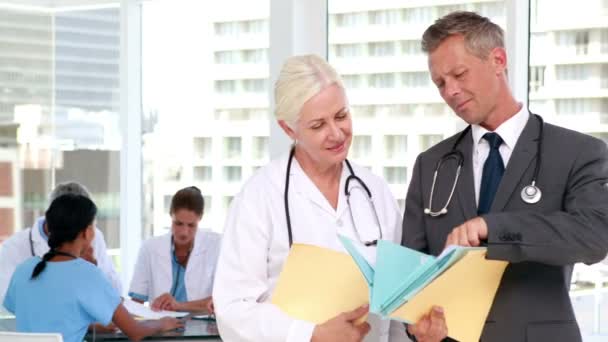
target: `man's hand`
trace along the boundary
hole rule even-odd
[[[448,331],[442,307],[435,306],[429,313],[425,315],[414,325],[408,325],[408,331],[410,334],[415,336],[418,342],[439,342],[446,338]]]
[[[151,304],[151,309],[155,311],[165,310],[174,311],[178,311],[178,303],[172,295],[168,293],[165,293],[155,299]]]
[[[358,308],[352,311],[345,312],[329,320],[322,324],[315,326],[311,342],[357,342],[361,341],[370,330],[370,325],[366,322],[356,325],[356,321],[365,316],[368,312],[368,306],[366,305]]]
[[[80,257],[85,260],[97,266],[97,261],[94,255],[94,250],[92,246],[90,244],[84,251],[81,255]]]
[[[453,229],[446,239],[445,248],[449,245],[456,245],[468,247],[480,246],[481,240],[487,239],[488,235],[488,228],[485,220],[481,217],[476,217],[467,221]]]

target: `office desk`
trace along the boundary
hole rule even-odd
[[[221,342],[215,321],[199,320],[188,320],[186,322],[184,331],[177,331],[167,332],[145,338],[145,340],[149,340],[159,342],[173,342],[180,341],[203,340],[209,342]],[[123,333],[117,333],[93,334],[92,332],[85,335],[85,341],[89,342],[108,341],[128,341],[128,339]],[[10,318],[6,319],[0,319],[0,331],[16,331],[16,322],[14,318]]]

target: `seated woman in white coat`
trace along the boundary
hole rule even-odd
[[[187,187],[176,192],[171,201],[170,212],[172,221],[171,232],[145,241],[140,250],[129,292],[129,296],[134,300],[140,302],[150,301],[152,309],[163,310],[213,313],[212,292],[215,272],[220,245],[220,234],[197,228],[203,215],[204,205],[204,199],[199,189],[195,187]]]
[[[352,127],[351,116],[342,81],[334,69],[319,56],[293,56],[285,62],[275,86],[275,114],[280,126],[294,142],[290,152],[262,167],[245,185],[232,202],[227,218],[215,281],[214,298],[219,331],[224,341],[263,341],[267,342],[292,341],[377,341],[407,341],[404,325],[396,322],[382,321],[375,315],[370,315],[367,322],[360,325],[353,323],[368,312],[366,307],[358,308],[318,325],[292,318],[269,302],[292,243],[310,244],[345,252],[337,233],[370,245],[373,249],[377,240],[383,239],[401,243],[401,216],[398,206],[385,181],[368,170],[346,159],[352,139]],[[368,204],[370,194],[373,199],[373,207]],[[351,194],[349,204],[345,190]]]

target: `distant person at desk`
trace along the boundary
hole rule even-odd
[[[44,216],[38,218],[34,226],[16,233],[3,243],[0,247],[0,303],[2,302],[11,277],[17,266],[26,260],[34,256],[42,256],[49,251],[48,240],[48,230]],[[89,247],[85,251],[81,257],[95,265],[100,269],[119,294],[122,290],[118,274],[116,272],[112,261],[107,252],[103,234],[99,229],[95,228],[95,237]],[[55,199],[64,194],[75,194],[90,198],[88,190],[82,185],[76,182],[65,182],[57,185],[50,195],[49,205]]]
[[[203,216],[204,206],[204,199],[199,189],[192,186],[177,191],[171,200],[170,213],[172,222],[171,232],[161,236],[151,238],[144,243],[140,250],[129,292],[129,296],[133,299],[140,302],[150,301],[152,309],[157,310],[186,311],[190,312],[213,313],[213,305],[212,294],[215,270],[220,246],[220,235],[206,230],[198,229],[198,225]]]
[[[275,114],[280,126],[294,142],[290,152],[264,166],[252,176],[232,202],[227,218],[214,289],[216,312],[220,334],[225,341],[263,341],[267,342],[292,341],[360,341],[369,333],[370,324],[355,325],[354,321],[366,314],[366,307],[357,308],[318,325],[290,317],[270,302],[277,280],[293,243],[309,244],[346,252],[337,235],[341,234],[374,247],[378,239],[400,242],[400,226],[401,216],[396,202],[385,182],[365,168],[350,162],[346,158],[352,141],[352,126],[351,115],[343,84],[338,74],[326,61],[315,55],[290,57],[284,64],[275,85]],[[407,341],[403,325],[396,322],[383,321],[370,314],[371,331],[365,341],[388,341],[390,323],[390,341]]]
[[[551,341],[577,342],[582,340],[568,294],[573,264],[579,262],[590,264],[603,260],[608,250],[608,151],[605,143],[593,137],[546,123],[513,97],[507,79],[507,56],[504,46],[502,29],[486,18],[470,12],[454,12],[436,21],[423,35],[422,47],[428,54],[428,63],[432,79],[444,100],[469,126],[463,131],[445,140],[418,156],[407,195],[404,221],[403,245],[437,256],[448,245],[477,246],[487,241],[487,258],[511,262],[503,275],[480,340],[495,342]],[[414,324],[408,331],[422,337],[424,332]]]
[[[90,323],[97,322],[107,326],[111,321],[131,339],[139,340],[146,336],[183,326],[182,322],[174,318],[164,318],[160,320],[141,322],[135,321],[121,303],[121,297],[98,268],[81,258],[95,237],[94,221],[97,209],[94,203],[85,196],[69,194],[57,197],[51,204],[45,215],[47,228],[50,233],[48,243],[50,250],[41,257],[31,257],[17,267],[10,282],[3,305],[11,312],[15,314],[18,332],[62,333],[64,342],[82,342]]]

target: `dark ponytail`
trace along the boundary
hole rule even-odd
[[[57,254],[57,250],[63,243],[74,241],[83,230],[93,223],[97,212],[97,208],[93,202],[88,198],[81,195],[67,194],[58,197],[53,201],[45,214],[45,221],[49,234],[48,244],[50,248],[49,252],[45,254],[40,262],[34,268],[31,278],[34,279],[45,269],[47,262]]]

